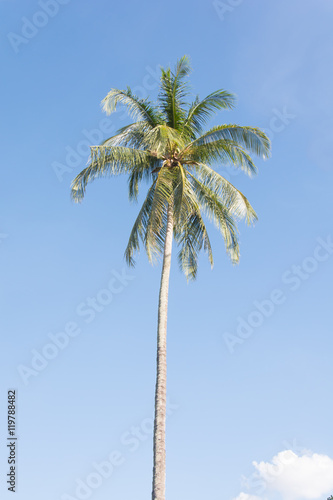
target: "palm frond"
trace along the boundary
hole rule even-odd
[[[143,120],[130,124],[119,129],[115,135],[107,139],[100,144],[103,146],[117,146],[132,147],[136,149],[146,149],[146,138],[147,134],[151,131],[153,127],[146,121]]]
[[[229,141],[236,143],[245,148],[259,157],[266,158],[270,155],[270,140],[264,132],[258,128],[229,124],[227,125],[222,125],[214,127],[193,141],[189,146],[202,145],[210,144],[214,142]]]
[[[213,267],[213,257],[212,250],[208,234],[203,220],[199,208],[195,212],[191,212],[187,214],[186,222],[179,231],[175,230],[175,238],[180,247],[178,255],[178,262],[180,269],[185,275],[187,279],[193,280],[197,277],[198,263],[198,256],[203,246],[208,255],[211,266]]]
[[[142,180],[148,181],[156,177],[155,173],[160,169],[162,165],[162,161],[157,158],[152,158],[149,163],[149,169],[145,163],[139,163],[133,168],[129,174],[128,182],[129,192],[129,198],[132,202],[132,200],[137,201],[139,190],[139,185]]]
[[[234,107],[235,97],[234,95],[224,90],[220,89],[208,95],[201,101],[198,96],[191,106],[188,112],[184,125],[184,133],[193,138],[197,135],[202,132],[203,127],[211,116],[215,112],[221,109],[231,109]]]
[[[216,194],[226,208],[238,219],[245,219],[248,225],[249,225],[257,220],[257,215],[255,211],[248,200],[235,186],[222,176],[216,172],[207,165],[200,163],[194,167],[197,179],[200,183],[206,186]]]
[[[175,178],[175,185],[172,197],[173,201],[174,229],[175,238],[181,247],[178,256],[179,266],[188,279],[195,279],[197,272],[198,255],[203,245],[205,250],[208,254],[211,265],[213,265],[213,261],[212,250],[206,228],[201,215],[197,196],[188,177],[188,173],[182,165],[173,168],[177,175]]]
[[[89,165],[76,176],[71,185],[71,197],[76,202],[80,202],[84,196],[87,184],[97,178],[129,173],[134,168],[139,166],[144,169],[145,168],[149,169],[150,162],[152,158],[148,152],[131,148],[119,147],[110,147],[96,146],[91,148],[91,159]]]
[[[173,196],[173,207],[174,223],[175,227],[183,228],[188,218],[188,214],[193,213],[199,210],[199,207],[196,196],[191,184],[188,179],[188,173],[182,164],[173,169],[175,173]]]
[[[142,206],[131,231],[128,243],[125,252],[125,258],[128,265],[134,267],[135,263],[134,258],[134,254],[139,251],[140,243],[139,244],[140,238],[145,243],[148,222],[149,220],[154,193],[156,182],[155,180],[149,190],[145,200]]]
[[[238,233],[236,223],[230,210],[224,205],[223,201],[213,189],[197,180],[194,176],[191,176],[193,184],[193,187],[197,195],[198,201],[211,221],[213,221],[216,226],[220,231],[224,239],[227,252],[231,258],[233,263],[237,263],[239,259],[239,247],[237,233]]]
[[[198,144],[195,142],[183,150],[180,155],[182,159],[190,163],[192,159],[193,164],[200,163],[212,163],[217,162],[223,165],[232,165],[237,168],[241,168],[244,172],[250,176],[257,172],[257,168],[248,152],[235,141],[223,140],[218,140],[203,144]]]
[[[146,239],[145,241],[147,254],[150,261],[153,261],[155,257],[162,254],[164,248],[165,228],[167,211],[169,204],[172,200],[173,189],[175,176],[175,171],[166,167],[162,167],[157,176],[148,224],[147,223]]]
[[[184,55],[177,63],[174,74],[170,68],[161,70],[161,91],[158,97],[159,104],[168,125],[173,128],[178,129],[184,121],[186,114],[185,105],[186,107],[186,98],[188,94],[188,84],[184,80],[186,76],[190,73],[191,69],[188,57]]]
[[[160,121],[161,117],[154,105],[146,99],[141,99],[133,94],[130,88],[128,86],[127,90],[121,90],[112,88],[107,95],[102,101],[103,110],[109,115],[115,111],[118,104],[124,105],[127,109],[129,115],[136,119],[140,119],[148,122],[151,126],[155,126]]]
[[[179,151],[185,147],[185,143],[179,133],[174,129],[170,127],[165,124],[161,124],[156,126],[146,133],[145,138],[146,142],[146,146],[150,151],[154,151],[155,154],[160,157],[161,155],[168,156],[176,151]]]

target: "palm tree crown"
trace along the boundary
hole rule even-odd
[[[201,100],[197,96],[192,104],[188,104],[189,88],[186,79],[190,71],[189,59],[185,56],[178,61],[174,72],[169,69],[161,69],[161,83],[157,103],[135,97],[129,87],[125,90],[111,89],[103,101],[103,109],[110,115],[118,105],[124,105],[135,121],[119,130],[117,134],[100,145],[91,147],[91,162],[72,182],[72,198],[79,202],[84,196],[87,184],[98,177],[122,174],[129,174],[129,199],[137,199],[140,182],[144,179],[152,183],[131,232],[125,254],[128,265],[134,265],[134,254],[139,248],[139,239],[143,242],[150,261],[163,252],[167,217],[167,208],[172,203],[173,211],[174,237],[179,247],[178,261],[187,278],[195,279],[197,272],[198,253],[203,248],[207,252],[212,266],[213,260],[211,246],[202,214],[206,214],[215,224],[224,238],[226,249],[233,262],[239,261],[239,249],[236,223],[238,218],[245,218],[248,224],[256,219],[256,214],[246,197],[226,179],[211,168],[212,164],[232,164],[250,175],[257,171],[249,152],[264,158],[268,156],[270,149],[269,139],[260,129],[235,125],[219,125],[203,133],[203,127],[214,112],[221,109],[231,109],[234,105],[234,96],[223,90],[217,90]]]

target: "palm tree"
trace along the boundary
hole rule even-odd
[[[212,250],[202,213],[213,221],[223,236],[227,252],[235,264],[239,259],[239,250],[236,221],[244,217],[249,224],[258,218],[246,197],[227,180],[212,169],[211,164],[230,164],[250,175],[257,171],[249,152],[263,158],[268,156],[270,149],[269,139],[260,129],[235,125],[219,125],[203,133],[203,127],[212,114],[221,109],[229,109],[234,107],[234,96],[223,90],[217,90],[201,100],[197,96],[192,104],[188,104],[189,89],[187,79],[190,69],[189,59],[184,55],[177,63],[175,70],[161,68],[161,82],[157,103],[135,97],[129,87],[125,90],[112,89],[102,102],[104,111],[111,115],[119,104],[125,106],[133,119],[132,123],[120,129],[117,134],[98,146],[91,146],[91,162],[73,181],[71,194],[76,203],[83,199],[87,184],[97,178],[113,175],[128,174],[130,200],[137,200],[140,182],[144,179],[150,183],[147,195],[133,226],[125,253],[126,261],[131,266],[135,265],[134,254],[138,251],[141,239],[150,262],[163,255],[162,271],[159,297],[157,339],[157,372],[155,397],[154,450],[152,500],[165,500],[165,431],[166,409],[166,346],[168,291],[173,237],[179,248],[178,257],[179,266],[188,279],[196,279],[199,253],[203,246],[213,266]]]

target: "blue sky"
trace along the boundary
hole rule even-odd
[[[2,0],[1,5],[1,116],[2,166],[0,226],[1,281],[1,423],[0,480],[1,498],[11,498],[3,477],[8,473],[6,441],[6,399],[8,388],[17,389],[17,500],[48,500],[149,498],[151,491],[152,451],[151,425],[155,376],[155,344],[160,266],[151,267],[142,252],[134,269],[126,270],[123,253],[138,206],[128,203],[125,178],[94,181],[81,205],[70,202],[70,180],[86,165],[88,143],[101,140],[128,122],[122,110],[106,118],[99,104],[110,88],[131,86],[140,96],[156,98],[159,66],[173,65],[184,53],[191,57],[193,93],[203,96],[220,87],[237,94],[237,109],[219,114],[210,124],[235,123],[262,127],[272,138],[272,159],[257,162],[259,173],[253,180],[228,169],[218,169],[248,196],[260,218],[254,229],[240,224],[241,262],[236,268],[230,264],[216,229],[210,228],[216,266],[211,273],[205,254],[201,257],[198,281],[188,284],[178,270],[174,254],[170,288],[168,343],[167,497],[221,500],[323,500],[333,493],[332,394],[332,348],[331,288],[333,264],[332,195],[333,172],[331,155],[333,98],[332,93],[333,4],[326,0],[263,1],[255,0],[140,2],[131,0],[121,3],[64,0],[44,1]]]

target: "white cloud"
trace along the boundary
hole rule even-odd
[[[261,498],[255,495],[252,495],[242,492],[233,500],[261,500]]]
[[[273,495],[280,494],[284,500],[316,500],[333,494],[333,459],[326,455],[322,455],[310,452],[298,455],[293,450],[286,450],[279,453],[272,458],[271,462],[252,462],[256,470],[255,476],[265,483],[265,495]],[[242,493],[234,500],[260,500],[258,496]]]

